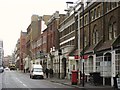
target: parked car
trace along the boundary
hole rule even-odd
[[[4,72],[4,68],[2,67],[0,67],[0,73],[3,73]]]
[[[9,71],[11,69],[7,67],[4,69]]]
[[[36,78],[42,78],[43,79],[44,78],[43,69],[41,65],[37,65],[35,64],[33,65],[32,66],[30,72],[30,78],[33,78],[31,79]]]

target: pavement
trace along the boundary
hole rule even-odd
[[[83,86],[83,85],[79,83],[76,85],[72,85],[72,84],[71,80],[67,79],[63,79],[53,78],[46,78],[44,79],[51,81],[49,82],[58,83],[65,85],[71,86],[77,88],[96,88],[97,89],[98,88],[102,88],[100,89],[105,88],[106,88],[110,90],[114,90],[114,87],[108,86],[98,85],[96,86],[89,83],[85,82],[84,87]]]

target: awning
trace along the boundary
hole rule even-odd
[[[84,52],[86,54],[94,53],[94,51],[95,51],[97,47],[99,47],[102,42],[102,38],[98,43],[90,46],[88,45],[85,47]]]
[[[104,50],[111,49],[112,43],[115,41],[113,40],[109,40],[105,42],[100,45],[101,46],[97,48],[96,51],[100,51]]]
[[[79,53],[77,48],[76,50],[75,50],[72,52],[71,53],[69,56],[70,57],[72,57],[72,59],[77,60],[83,59],[81,58],[83,57],[78,55]],[[84,59],[87,59],[88,57],[88,55],[84,55]],[[81,50],[80,51],[81,53]]]
[[[91,46],[85,49],[84,52],[85,54],[92,53],[93,53],[95,46],[96,45],[91,45]]]
[[[120,47],[120,33],[117,38],[116,38],[112,44],[113,47]]]

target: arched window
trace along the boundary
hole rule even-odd
[[[108,39],[111,40],[116,38],[117,36],[117,25],[114,17],[111,17],[110,21],[108,22],[110,22],[108,28]]]
[[[93,32],[93,44],[95,44],[95,32]]]
[[[87,44],[87,38],[88,37],[84,36],[84,41],[85,43],[84,45],[86,48]]]
[[[98,31],[96,29],[96,43],[98,43],[99,39]]]
[[[97,44],[99,40],[98,30],[97,30],[95,25],[93,32],[92,37],[93,35],[93,44]]]
[[[113,24],[113,34],[114,36],[112,37],[116,38],[117,36],[117,26],[116,22],[114,23]]]
[[[112,25],[110,23],[109,28],[109,40],[112,40],[112,33],[113,35],[112,30]]]

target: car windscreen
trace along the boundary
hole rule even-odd
[[[37,72],[42,72],[43,71],[42,68],[34,68],[34,70],[32,71]]]

